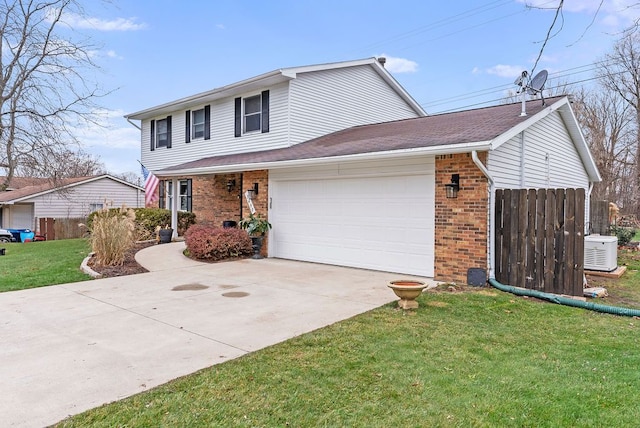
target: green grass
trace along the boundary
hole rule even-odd
[[[516,297],[493,289],[478,289],[468,292],[448,292],[442,291],[426,293],[419,298],[421,308],[406,313],[390,304],[370,312],[177,380],[147,392],[84,413],[58,424],[63,427],[145,427],[149,426],[230,427],[423,427],[564,427],[637,426],[640,415],[636,392],[640,389],[640,355],[637,351],[640,321]]]
[[[603,287],[607,289],[609,296],[602,300],[597,302],[609,305],[636,308],[640,308],[640,252],[626,249],[618,249],[618,266],[626,266],[627,270],[621,278],[617,279],[611,279],[594,276],[588,276],[588,282],[589,286],[596,287]]]
[[[5,256],[0,256],[0,292],[25,289],[57,284],[87,280],[92,278],[80,271],[80,264],[90,251],[89,243],[84,239],[61,240],[38,242],[1,244],[0,248],[6,248]]]

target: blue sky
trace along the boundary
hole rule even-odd
[[[92,2],[84,2],[86,18],[69,15],[64,19],[76,31],[91,38],[96,45],[95,60],[103,69],[95,77],[102,87],[115,90],[101,101],[108,128],[78,131],[87,152],[97,155],[112,173],[139,172],[140,132],[123,119],[123,115],[281,68],[382,56],[388,57],[387,68],[414,98],[430,113],[484,106],[504,97],[521,71],[532,69],[554,17],[557,0],[501,0],[440,2],[405,0],[378,2],[360,0],[288,1],[174,0]],[[547,85],[585,80],[593,76],[591,65],[608,51],[623,29],[640,16],[640,6],[630,7],[637,0],[605,0],[598,11],[601,0],[565,0],[563,13],[558,22],[559,32],[549,40],[534,71],[547,69],[551,75]]]

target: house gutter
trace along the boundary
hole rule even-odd
[[[132,125],[138,129],[139,131],[143,131],[142,130],[141,126],[139,126],[135,123],[131,121],[131,119],[127,116],[125,116],[126,120]]]
[[[478,150],[483,151],[491,149],[490,141],[479,142],[433,147],[424,147],[408,149],[363,153],[328,157],[264,162],[258,162],[224,165],[196,168],[187,168],[171,170],[159,170],[155,172],[156,175],[166,177],[186,175],[202,175],[220,173],[226,173],[267,169],[277,169],[293,167],[303,167],[330,163],[331,162],[352,162],[422,155],[439,155],[446,154],[467,153]]]
[[[475,165],[476,165],[489,181],[489,231],[487,239],[489,240],[488,244],[489,250],[488,260],[489,264],[489,278],[495,278],[495,243],[494,239],[495,233],[495,212],[494,179],[486,167],[481,161],[478,156],[477,150],[473,150],[471,153],[472,159]]]

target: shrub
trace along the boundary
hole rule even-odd
[[[156,208],[134,208],[136,225],[135,228],[135,240],[149,240],[155,238],[157,229],[171,223],[171,211],[166,209]],[[178,211],[178,234],[183,235],[188,228],[195,223],[195,214],[191,212],[186,212]],[[91,230],[94,217],[95,217],[98,211],[89,214],[87,221],[87,225]],[[118,209],[108,209],[112,214]]]
[[[97,211],[93,214],[90,230],[90,241],[92,250],[95,254],[97,264],[105,266],[111,266],[122,265],[125,259],[126,252],[132,247],[135,241],[134,231],[135,229],[135,214],[133,210],[124,207],[116,209],[105,209]]]
[[[190,227],[185,234],[185,243],[190,256],[199,259],[204,259],[216,261],[229,258],[247,256],[253,254],[251,240],[245,231],[238,229],[228,229],[206,225],[197,224]]]
[[[610,227],[612,233],[616,235],[618,239],[618,245],[624,246],[628,244],[633,238],[636,232],[633,228],[629,228],[614,226]]]

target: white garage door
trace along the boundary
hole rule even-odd
[[[388,167],[385,175],[357,177],[344,177],[349,173],[347,168],[339,168],[339,177],[334,171],[274,171],[270,173],[270,186],[271,208],[269,214],[274,229],[270,232],[270,254],[276,257],[433,277],[434,273],[434,185],[433,162],[424,162],[417,165],[404,165]],[[375,170],[384,171],[385,167],[373,165]],[[353,173],[362,172],[362,168],[355,168]]]
[[[11,219],[9,228],[24,229],[29,229],[33,228],[33,204],[15,204],[10,207]]]

